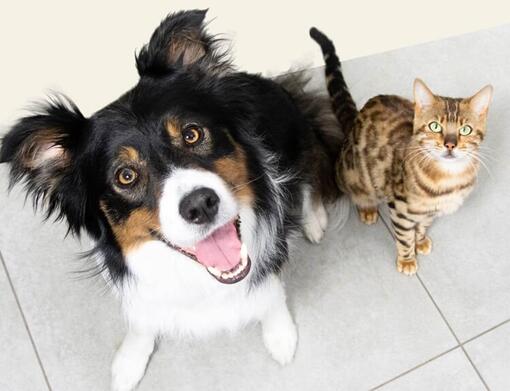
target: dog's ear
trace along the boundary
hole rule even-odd
[[[83,214],[81,208],[84,204],[85,193],[82,188],[81,178],[75,164],[76,151],[83,147],[83,140],[88,125],[88,121],[71,101],[66,99],[54,98],[33,115],[19,120],[2,140],[0,151],[0,163],[10,163],[11,186],[24,179],[28,193],[33,195],[35,206],[43,203],[47,210],[48,217],[53,211],[58,211],[58,218],[67,217],[71,231],[79,232],[80,225],[80,216]]]
[[[204,24],[204,20],[207,10],[194,10],[192,11],[183,11],[171,14],[164,19],[152,35],[149,43],[142,48],[136,59],[137,68],[140,75],[162,76],[177,69],[198,66],[202,67],[209,71],[218,72],[229,69],[229,63],[224,53],[219,53],[218,48],[219,40],[207,34]]]

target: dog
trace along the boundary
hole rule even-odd
[[[43,206],[47,213],[66,220],[71,232],[77,235],[85,232],[97,243],[90,255],[97,263],[98,271],[119,298],[127,321],[128,332],[114,358],[112,366],[112,389],[118,391],[133,390],[143,376],[149,359],[160,336],[201,338],[226,330],[235,330],[252,321],[261,323],[264,344],[273,358],[282,365],[292,360],[297,345],[297,330],[286,303],[286,296],[279,274],[288,257],[288,240],[300,226],[310,241],[318,243],[323,235],[329,219],[324,205],[338,198],[334,177],[334,163],[340,142],[336,122],[325,96],[304,90],[308,82],[299,72],[273,79],[236,71],[217,37],[208,35],[204,21],[207,11],[193,10],[170,14],[160,25],[137,55],[136,64],[140,78],[138,84],[112,103],[86,118],[72,101],[60,95],[51,98],[35,112],[17,122],[2,140],[0,160],[10,164],[11,185],[22,181],[38,206]]]

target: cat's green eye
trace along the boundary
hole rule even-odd
[[[471,134],[472,130],[473,130],[471,126],[467,125],[463,125],[459,130],[460,135],[467,136],[470,134]]]
[[[442,131],[442,127],[440,123],[436,121],[431,121],[428,126],[431,131],[437,133],[438,133]]]

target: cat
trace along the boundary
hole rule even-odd
[[[436,217],[453,212],[459,208],[474,187],[481,160],[480,145],[485,137],[488,109],[493,93],[493,87],[488,85],[469,98],[451,98],[434,95],[422,80],[416,79],[414,83],[414,103],[402,97],[390,95],[380,95],[372,98],[358,111],[342,74],[341,65],[331,40],[317,29],[312,28],[309,35],[320,45],[326,64],[326,80],[334,111],[345,137],[336,165],[336,177],[339,188],[350,197],[357,208],[361,221],[367,224],[374,224],[378,218],[378,205],[386,201],[389,208],[397,249],[397,270],[407,275],[416,274],[418,267],[416,254],[428,254],[432,249],[432,242],[427,233],[428,228]]]

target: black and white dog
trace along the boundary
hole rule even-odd
[[[288,236],[297,227],[302,226],[305,234],[312,242],[319,242],[328,223],[324,204],[337,197],[333,168],[340,137],[326,97],[303,91],[308,81],[296,74],[272,80],[234,70],[215,38],[207,34],[204,27],[205,10],[172,13],[160,25],[137,57],[139,83],[114,102],[87,118],[68,99],[56,98],[47,102],[39,112],[20,120],[3,139],[0,160],[11,164],[11,184],[23,180],[36,202],[44,205],[48,213],[66,219],[72,232],[89,234],[98,244],[93,251],[99,260],[101,271],[121,300],[129,330],[114,360],[112,368],[112,390],[132,390],[141,379],[158,337],[163,335],[204,337],[222,330],[234,330],[251,321],[261,321],[265,345],[274,359],[283,365],[291,360],[296,349],[297,331],[286,304],[285,293],[278,275],[288,256]]]

